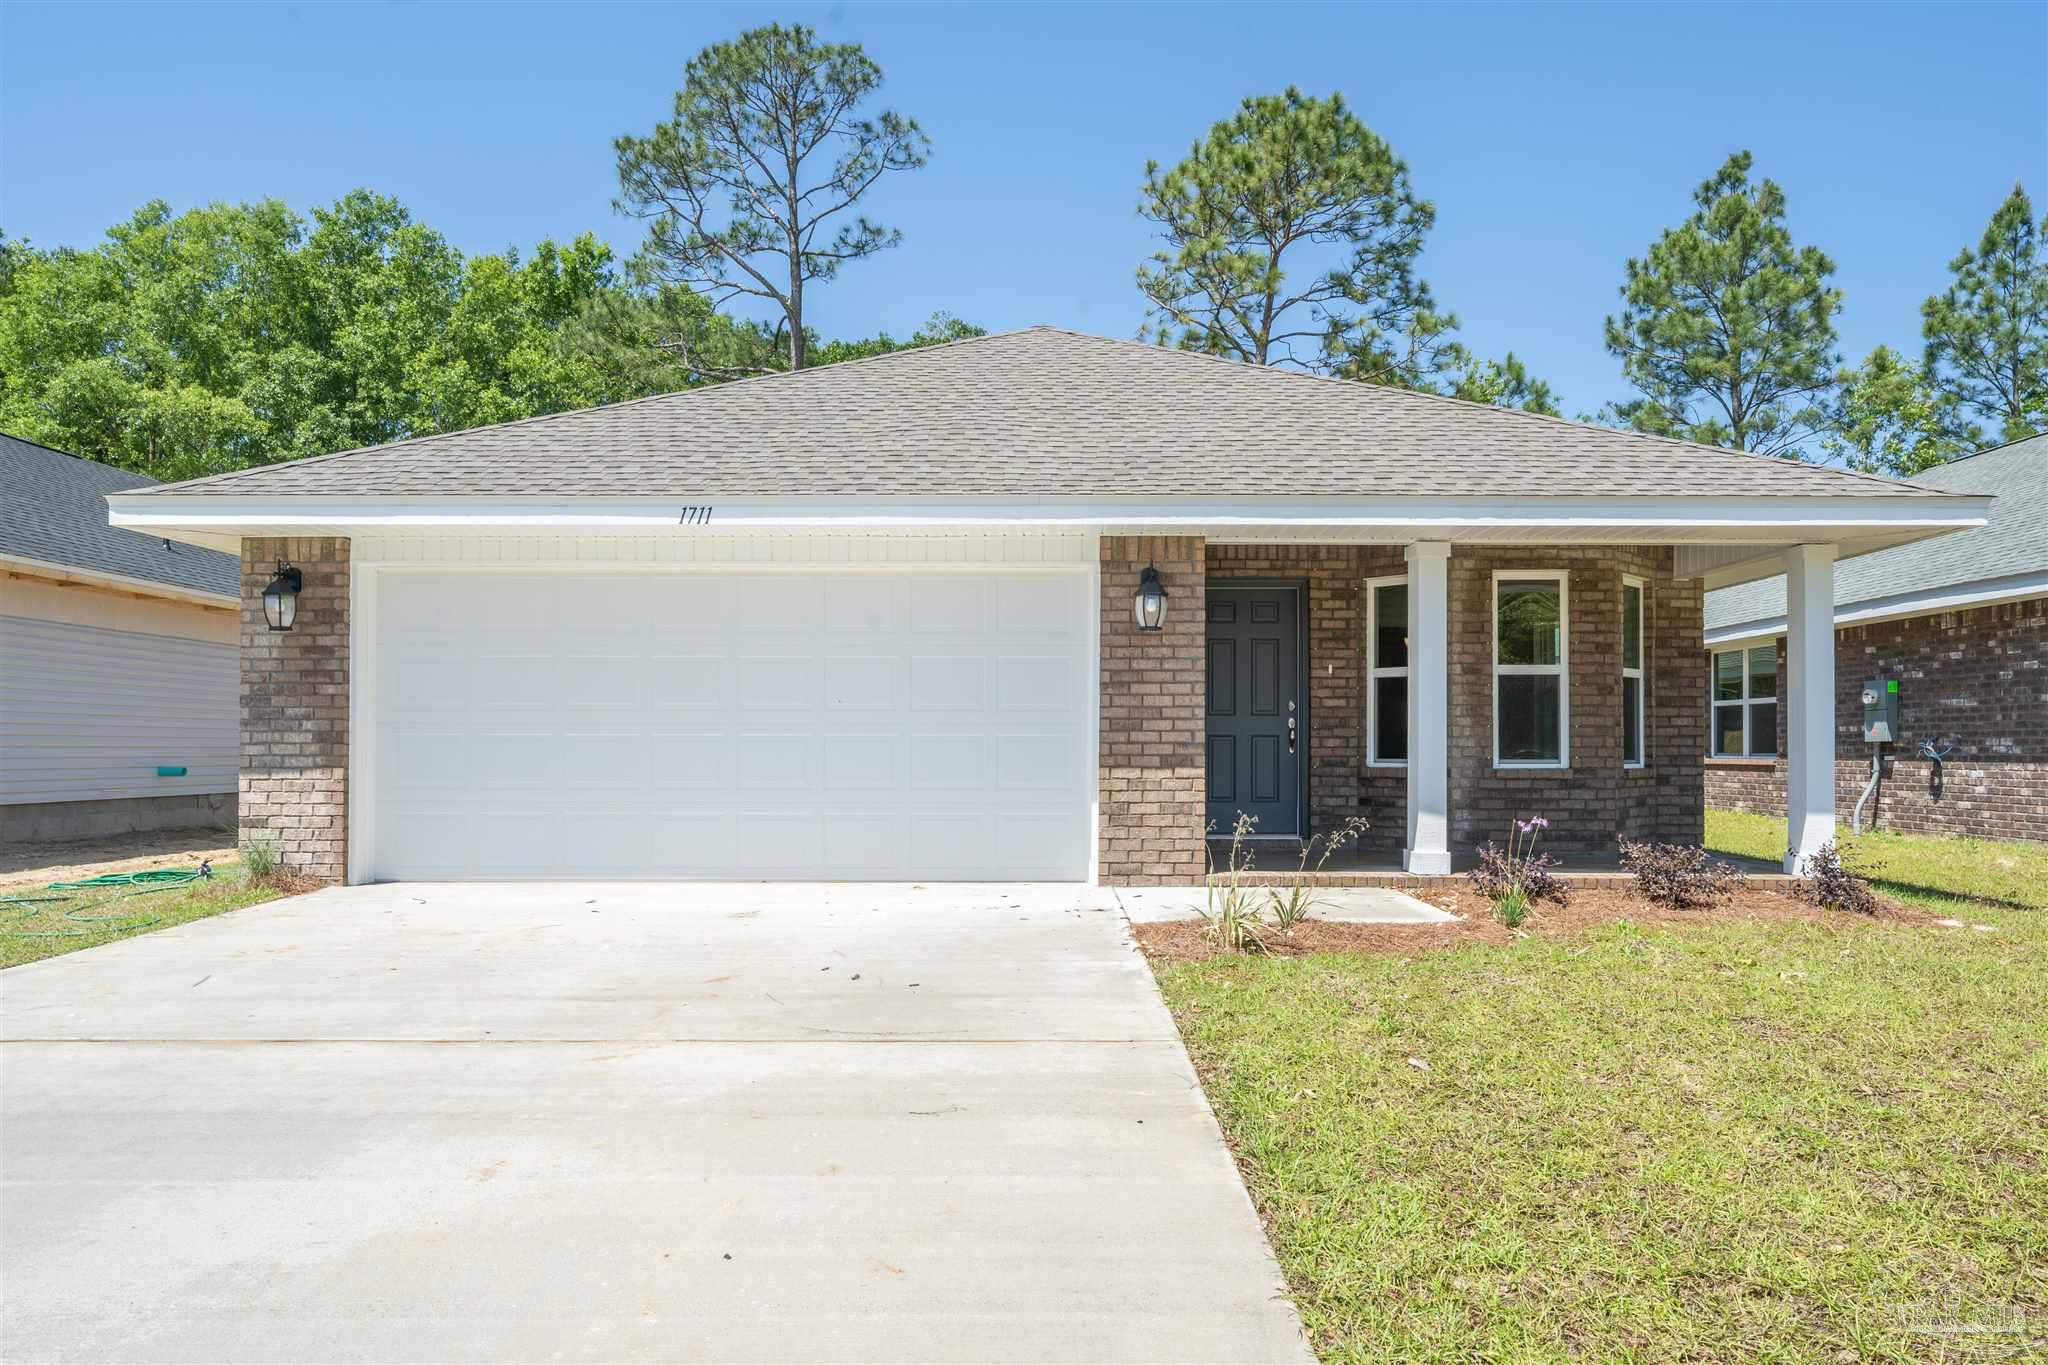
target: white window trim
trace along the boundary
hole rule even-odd
[[[1748,655],[1755,649],[1770,648],[1774,654],[1780,653],[1775,638],[1709,650],[1708,690],[1709,694],[1708,761],[1774,761],[1785,756],[1778,751],[1775,734],[1772,741],[1773,753],[1757,753],[1751,741],[1751,708],[1766,703],[1782,707],[1785,701],[1783,693],[1784,659],[1778,658],[1779,690],[1772,697],[1752,697],[1751,692],[1751,674]],[[1718,753],[1715,748],[1716,716],[1721,708],[1736,708],[1743,712],[1743,744],[1741,753]],[[1741,655],[1742,696],[1738,699],[1719,699],[1716,694],[1717,660],[1723,654]]]
[[[1624,680],[1633,679],[1637,682],[1636,697],[1636,726],[1640,750],[1638,759],[1629,762],[1624,754],[1623,769],[1640,770],[1646,768],[1649,737],[1647,729],[1647,685],[1645,679],[1645,663],[1651,652],[1649,596],[1648,583],[1641,577],[1624,574],[1621,579],[1624,588],[1633,587],[1638,591],[1637,604],[1638,662],[1634,668],[1628,667],[1625,652],[1622,659],[1621,675]],[[1627,598],[1625,590],[1621,595],[1623,611],[1623,640],[1625,645],[1627,617]]]
[[[1376,667],[1376,601],[1378,588],[1397,585],[1408,586],[1408,575],[1392,575],[1365,579],[1366,607],[1365,629],[1366,687],[1365,761],[1367,767],[1394,770],[1406,769],[1407,761],[1384,761],[1376,759],[1377,695],[1376,680],[1381,677],[1409,677],[1409,667]]]
[[[1490,724],[1493,742],[1493,766],[1498,769],[1564,770],[1570,767],[1570,723],[1569,570],[1519,569],[1493,571],[1488,606],[1491,677]],[[1500,585],[1503,581],[1549,580],[1557,583],[1559,596],[1559,662],[1555,665],[1504,665],[1499,662],[1498,615]],[[1499,678],[1513,675],[1556,676],[1559,680],[1559,758],[1554,761],[1504,760],[1500,756]]]

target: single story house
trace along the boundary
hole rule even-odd
[[[109,525],[105,496],[154,486],[154,480],[0,433],[0,840],[56,838],[235,823],[238,761],[238,568],[235,556]]]
[[[2048,841],[2048,435],[2039,435],[1948,462],[1910,480],[1923,489],[1996,497],[1987,526],[1861,556],[1839,566],[1835,585],[1836,782],[1838,807],[1850,813],[1869,788],[1863,819],[1874,828]],[[1712,712],[1706,798],[1712,807],[1778,814],[1786,808],[1785,722],[1777,701],[1785,651],[1785,579],[1774,577],[1708,592],[1705,616]],[[1874,787],[1871,746],[1862,732],[1864,684],[1879,679],[1897,700],[1901,729],[1884,748]]]
[[[1991,499],[1044,327],[112,495],[114,524],[241,554],[244,826],[274,832],[288,865],[337,880],[608,877],[1070,879],[1153,885],[1200,879],[1209,831],[1249,812],[1261,837],[1291,840],[1361,815],[1410,872],[1436,875],[1518,815],[1547,814],[1554,848],[1611,853],[1617,833],[1696,842],[1702,834],[1708,715],[1703,591],[1790,570],[1792,857],[1833,837],[1833,563],[1983,522]],[[268,587],[296,621],[273,630],[261,600]]]

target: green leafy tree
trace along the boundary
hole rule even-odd
[[[898,341],[885,331],[871,338],[832,341],[817,347],[814,352],[814,363],[821,364],[864,358],[973,338],[986,335],[986,329],[964,321],[944,311],[935,312],[906,340]]]
[[[1532,376],[1512,351],[1502,359],[1471,362],[1454,380],[1448,391],[1455,397],[1504,407],[1511,407],[1552,416],[1560,415],[1554,393],[1546,382]]]
[[[17,242],[0,243],[0,429],[161,478],[174,479],[631,396],[638,376],[614,371],[574,343],[574,326],[593,297],[618,292],[609,250],[588,234],[565,247],[545,241],[524,261],[515,253],[465,258],[393,200],[358,190],[302,219],[277,201],[210,205],[175,215],[162,203],[147,204],[91,250],[36,250]]]
[[[1510,354],[1504,361],[1478,360],[1456,339],[1457,317],[1439,309],[1416,267],[1435,209],[1414,194],[1406,164],[1335,95],[1317,99],[1291,87],[1281,95],[1249,97],[1170,170],[1149,162],[1138,212],[1157,227],[1166,245],[1136,271],[1137,284],[1150,306],[1149,334],[1185,349],[1376,383],[1554,412],[1551,391]]]
[[[1251,97],[1169,169],[1148,162],[1138,214],[1156,225],[1167,245],[1137,270],[1137,285],[1150,305],[1155,334],[1180,346],[1263,365],[1285,365],[1386,383],[1416,384],[1439,373],[1453,320],[1441,317],[1415,267],[1435,209],[1413,193],[1406,164],[1346,106],[1340,94],[1318,99],[1291,87],[1281,95]]]
[[[807,286],[834,278],[842,266],[899,244],[902,235],[858,212],[863,197],[884,174],[925,165],[930,145],[915,121],[889,110],[864,118],[855,112],[882,85],[882,70],[855,44],[820,44],[810,28],[774,24],[707,48],[687,65],[672,117],[646,137],[622,136],[615,143],[620,190],[617,207],[649,222],[649,235],[636,263],[641,279],[680,285],[703,295],[715,310],[740,297],[760,300],[781,320],[776,332],[790,370],[806,366],[809,337],[804,322]],[[766,367],[731,368],[693,360],[690,369],[746,374]]]
[[[1842,293],[1829,285],[1834,263],[1816,247],[1795,245],[1784,223],[1786,199],[1775,181],[1752,181],[1750,153],[1737,153],[1694,192],[1695,212],[1679,227],[1666,230],[1642,258],[1627,261],[1621,314],[1606,318],[1604,341],[1642,397],[1613,407],[1612,415],[1638,430],[1727,447],[1793,458],[1821,425],[1840,362],[1834,320]]]
[[[1942,294],[1929,297],[1923,305],[1924,367],[1934,383],[1975,416],[1993,425],[2005,441],[2016,440],[2048,428],[2048,260],[2041,255],[2040,239],[2048,230],[2048,218],[2035,221],[2029,197],[2017,183],[1992,217],[1975,249],[1966,247],[1949,265],[1954,280]]]
[[[1820,438],[1824,450],[1856,470],[1907,478],[1975,447],[1981,441],[1981,429],[1966,421],[1956,398],[1933,383],[1927,371],[1886,346],[1878,346],[1858,368],[1843,377],[1841,397],[1831,428]]]

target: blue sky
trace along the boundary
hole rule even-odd
[[[626,251],[638,242],[634,224],[613,214],[612,137],[664,118],[683,63],[702,46],[771,19],[809,23],[831,38],[862,42],[889,76],[883,102],[921,119],[936,149],[927,169],[883,183],[871,209],[907,234],[903,248],[855,267],[811,298],[812,318],[826,334],[907,333],[936,308],[996,329],[1046,322],[1129,336],[1144,314],[1131,274],[1153,245],[1133,208],[1146,159],[1172,160],[1243,96],[1296,84],[1315,94],[1339,90],[1411,166],[1415,185],[1440,211],[1423,272],[1483,353],[1514,349],[1557,387],[1569,414],[1627,393],[1599,337],[1626,259],[1687,213],[1690,189],[1740,146],[1788,190],[1794,235],[1831,253],[1848,300],[1840,327],[1850,360],[1881,341],[1916,348],[1919,304],[2017,178],[2048,210],[2048,3],[1982,5],[1259,6],[623,5],[596,4],[0,5],[0,228],[38,243],[88,245],[142,202],[281,197],[302,210],[360,184],[394,195],[465,250],[491,250],[594,228]]]

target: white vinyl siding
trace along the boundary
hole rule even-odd
[[[0,615],[0,804],[18,804],[233,792],[237,787],[239,687],[237,649],[231,645]],[[159,777],[159,766],[186,768],[184,777]]]

